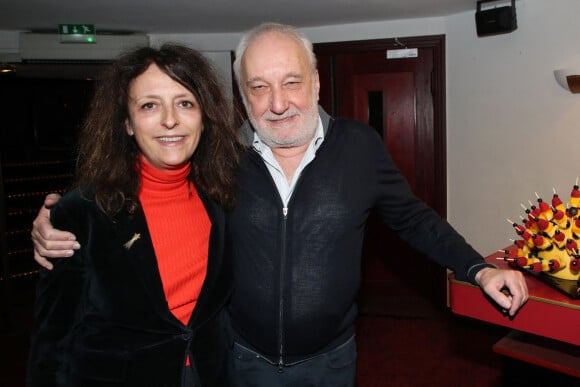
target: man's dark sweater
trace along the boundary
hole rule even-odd
[[[329,350],[347,340],[354,332],[354,324],[357,313],[355,300],[360,283],[361,254],[365,225],[370,209],[375,208],[386,225],[395,230],[402,239],[440,264],[453,270],[458,278],[474,282],[475,274],[486,265],[482,257],[444,220],[412,194],[409,186],[395,165],[377,133],[365,124],[355,121],[330,118],[320,109],[325,138],[314,159],[302,172],[286,210],[275,184],[260,155],[250,150],[242,163],[238,179],[239,191],[235,208],[229,218],[229,247],[234,261],[234,290],[228,310],[236,338],[243,344],[268,357],[272,362],[289,364]],[[251,144],[251,129],[246,125],[244,136],[247,144]]]

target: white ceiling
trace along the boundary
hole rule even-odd
[[[95,0],[91,1],[75,0],[0,0],[0,30],[37,31],[57,31],[58,24],[94,24],[97,31],[133,31],[151,34],[176,33],[197,33],[236,32],[243,31],[263,21],[275,21],[302,27],[306,27],[386,20],[445,16],[471,10],[475,12],[476,0],[279,0]]]

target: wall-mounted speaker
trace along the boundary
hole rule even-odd
[[[496,7],[482,10],[482,3],[496,2],[499,0],[481,0],[477,2],[477,8],[475,18],[478,37],[508,33],[517,29],[517,24],[515,0],[511,0],[511,6]]]

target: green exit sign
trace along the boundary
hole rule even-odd
[[[60,39],[61,43],[96,43],[96,32],[94,24],[59,24],[59,31]]]

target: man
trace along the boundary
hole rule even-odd
[[[414,196],[374,130],[359,122],[329,117],[318,105],[319,79],[311,43],[290,26],[268,23],[257,27],[243,37],[237,49],[234,70],[250,122],[242,127],[242,141],[252,149],[240,166],[236,206],[228,220],[228,249],[234,261],[234,290],[227,310],[233,331],[232,364],[232,386],[354,386],[356,350],[354,341],[355,301],[360,282],[360,257],[365,223],[371,208],[375,208],[385,223],[409,243],[439,263],[455,271],[457,277],[478,285],[512,317],[528,298],[527,289],[521,272],[498,269],[484,261],[449,224]],[[35,258],[45,266],[42,256],[53,257],[71,253],[75,240],[62,241],[73,236],[49,228],[47,209],[42,209],[36,220],[32,235],[35,246]]]

